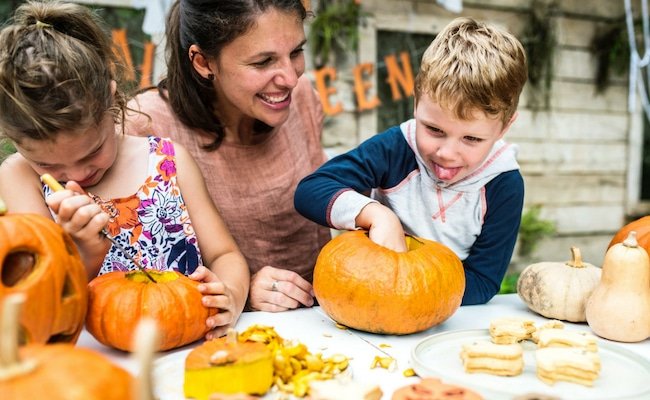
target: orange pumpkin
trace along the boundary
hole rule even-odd
[[[25,293],[26,299],[21,318],[21,343],[35,343],[76,342],[82,330],[87,307],[87,278],[85,269],[75,245],[69,235],[55,222],[42,216],[29,214],[6,214],[0,209],[0,299],[15,293]]]
[[[609,248],[618,243],[622,243],[628,236],[631,231],[636,231],[636,238],[638,245],[644,248],[650,254],[650,216],[646,216],[629,223],[621,228],[615,235],[609,243],[608,248]]]
[[[205,320],[210,316],[216,314],[216,309],[203,306],[201,300],[203,295],[197,290],[198,283],[175,271],[161,271],[147,270],[156,282],[151,282],[142,271],[135,270],[130,272],[116,271],[99,276],[88,283],[89,297],[89,305],[86,320],[86,329],[102,344],[122,350],[131,351],[133,333],[140,319],[146,315],[154,320],[162,331],[158,350],[164,351],[186,345],[203,337],[209,331]]]
[[[133,379],[128,372],[112,363],[99,354],[88,349],[79,348],[70,343],[42,344],[28,344],[18,350],[17,335],[18,323],[22,294],[14,294],[3,298],[3,321],[0,339],[3,354],[0,358],[0,391],[3,399],[17,399],[86,400],[90,399],[101,400],[127,400],[133,398],[132,393]]]
[[[452,315],[460,306],[465,287],[464,269],[460,260],[449,248],[439,243],[424,239],[406,236],[408,251],[401,253],[393,251],[372,242],[364,231],[349,231],[341,234],[324,246],[320,253],[315,267],[313,285],[315,295],[322,309],[335,321],[346,326],[365,331],[386,334],[409,334],[427,329],[442,322]]]

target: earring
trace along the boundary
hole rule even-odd
[[[215,77],[213,73],[209,73],[207,77],[208,80],[210,81],[214,81]]]

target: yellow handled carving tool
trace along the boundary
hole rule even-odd
[[[145,269],[124,247],[123,245],[118,242],[115,238],[106,231],[106,229],[102,229],[101,234],[107,238],[115,246],[116,246],[119,251],[123,253],[125,257],[129,259],[139,270],[143,272],[150,281],[156,282],[152,276]],[[56,179],[54,179],[51,175],[47,174],[43,174],[40,178],[42,182],[46,184],[55,192],[60,191],[65,189]]]

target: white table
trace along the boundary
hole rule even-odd
[[[537,322],[543,322],[548,320],[530,311],[517,295],[498,295],[487,304],[478,306],[463,306],[445,322],[424,332],[402,336],[379,335],[337,328],[319,307],[308,309],[301,309],[280,313],[251,312],[243,313],[235,328],[241,332],[253,324],[271,325],[284,339],[295,339],[307,345],[312,353],[322,352],[325,356],[340,353],[352,358],[350,365],[353,378],[361,382],[373,382],[380,385],[384,393],[383,399],[390,399],[392,394],[397,388],[418,381],[417,377],[406,378],[401,373],[410,366],[411,351],[419,342],[433,334],[450,331],[473,329],[487,329],[492,319],[511,316],[521,316],[533,319]],[[99,351],[121,366],[133,373],[137,373],[137,367],[134,360],[126,353],[110,349],[98,343],[84,330],[77,345]],[[381,348],[397,360],[397,370],[391,371],[379,368],[369,369],[375,356],[385,356],[375,347],[381,345],[390,345]],[[650,362],[650,339],[639,343],[618,343],[606,341],[631,351]],[[158,361],[178,360],[178,373],[182,375],[184,355],[193,345],[159,354]],[[587,323],[579,324],[565,323],[567,329],[591,331]],[[174,385],[172,378],[163,382],[156,381],[156,385]],[[528,388],[522,387],[519,393],[526,393]]]

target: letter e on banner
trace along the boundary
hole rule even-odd
[[[337,89],[335,87],[327,86],[327,77],[331,81],[336,81],[336,69],[332,67],[324,67],[314,72],[315,78],[316,89],[319,94],[324,113],[329,116],[332,116],[340,113],[343,111],[343,107],[340,102],[333,106],[331,104],[328,97],[337,93]]]
[[[376,96],[369,100],[366,97],[367,90],[372,87],[372,83],[363,80],[364,74],[371,75],[375,67],[373,63],[363,63],[355,66],[353,71],[354,75],[354,88],[356,96],[358,108],[359,111],[371,110],[381,104],[380,99]]]

